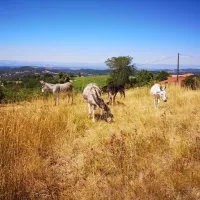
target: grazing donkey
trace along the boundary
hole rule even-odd
[[[112,122],[113,115],[112,115],[110,110],[106,103],[104,101],[101,97],[101,91],[99,87],[95,84],[93,83],[89,83],[85,88],[83,92],[83,97],[88,103],[89,118],[90,116],[91,118],[91,109],[93,105],[93,122],[95,122],[95,111],[97,106],[103,110],[100,111],[104,111],[103,115],[106,117],[106,121],[108,122]]]
[[[160,101],[160,98],[163,99],[164,102],[168,101],[167,100],[166,93],[165,89],[166,91],[166,84],[164,88],[159,84],[154,84],[151,89],[150,92],[150,94],[154,96],[154,105],[157,110],[158,106],[158,105]]]
[[[119,92],[122,98],[122,95],[125,99],[125,90],[124,85],[121,85],[117,83],[110,83],[109,85],[105,86],[102,88],[102,92],[107,92],[108,94],[108,104],[110,104],[111,102],[112,105],[115,104],[115,98],[118,92]]]
[[[59,94],[62,93],[66,93],[68,98],[68,102],[67,100],[68,104],[71,96],[72,99],[72,104],[73,102],[73,91],[72,93],[73,88],[72,84],[69,82],[67,82],[63,84],[55,84],[47,83],[43,81],[40,81],[40,82],[42,85],[42,92],[49,91],[53,92],[54,95],[55,105],[58,105],[59,101]]]

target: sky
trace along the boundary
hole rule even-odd
[[[174,64],[177,62],[177,52],[184,56],[180,56],[180,63],[185,64],[200,65],[200,1],[196,0],[141,0],[137,1],[129,0],[63,0],[2,0],[0,7],[0,60],[32,61],[51,62],[82,63],[103,63],[109,58],[116,56],[131,56],[135,64],[146,64],[161,60],[155,63]],[[171,58],[165,59],[167,57]]]

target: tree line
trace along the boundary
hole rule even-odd
[[[126,85],[129,87],[134,87],[134,86],[138,87],[147,85],[151,85],[155,80],[160,81],[166,80],[169,75],[169,73],[165,71],[162,71],[155,74],[147,70],[142,69],[141,71],[137,70],[136,66],[132,62],[133,58],[129,56],[118,56],[120,57],[116,57],[108,58],[105,62],[105,64],[111,69],[110,76],[107,82],[113,82],[121,84]]]

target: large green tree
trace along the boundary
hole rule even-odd
[[[154,77],[155,80],[164,81],[162,80],[167,80],[169,76],[169,73],[165,71],[161,71],[157,73],[156,73]]]
[[[148,85],[153,79],[153,73],[147,70],[143,70],[145,69],[142,70],[137,73],[136,80],[138,85],[141,86]]]
[[[129,56],[118,56],[120,57],[116,57],[108,58],[105,62],[105,63],[111,70],[110,75],[112,79],[114,82],[124,84],[129,82],[129,76],[135,74],[136,68],[132,62],[133,58]]]

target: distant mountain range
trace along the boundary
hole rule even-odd
[[[85,76],[92,75],[104,75],[109,73],[111,71],[108,69],[87,69],[83,68],[79,69],[62,67],[63,68],[55,67],[39,67],[25,66],[19,67],[9,66],[11,67],[5,66],[0,66],[0,81],[3,80],[19,80],[19,79],[28,75],[35,75],[50,74],[55,75],[59,73],[59,72],[70,73],[77,75],[80,73],[80,74]],[[198,75],[200,75],[200,69],[194,69],[188,68],[190,69],[181,69],[179,70],[179,74],[192,73]],[[148,70],[154,73],[155,73],[159,71],[166,71],[170,74],[177,74],[176,69],[154,69],[152,70]]]
[[[106,69],[102,70],[98,69],[77,69],[67,68],[63,67],[63,68],[54,67],[48,68],[50,67],[37,67],[27,66],[17,67],[9,66],[11,67],[5,66],[0,66],[0,81],[3,80],[19,80],[19,79],[28,75],[33,75],[50,74],[55,75],[59,73],[59,72],[70,73],[77,75],[80,73],[85,76],[86,75],[103,75],[108,74],[110,70]]]
[[[0,60],[0,68],[3,67],[8,67],[12,68],[24,66],[39,67],[41,67],[51,69],[58,69],[63,70],[64,67],[64,69],[75,70],[86,69],[105,70],[109,68],[104,64],[106,63],[74,63],[54,62],[43,62],[37,61],[39,62],[24,61],[20,61],[4,60]],[[175,64],[135,64],[138,70],[142,69],[146,69],[151,71],[158,70],[172,70],[177,68],[177,65]],[[180,69],[200,69],[200,65],[187,65],[181,64],[180,67]]]
[[[172,70],[177,69],[177,64],[136,64],[136,67],[139,69],[144,69],[152,71],[157,70],[161,70],[163,71],[168,70]],[[200,65],[192,65],[184,64],[180,64],[179,67],[179,69],[199,69],[200,71]]]
[[[55,62],[41,62],[21,61],[2,60],[1,60],[0,61],[0,68],[3,67],[9,67],[11,68],[25,66],[38,67],[51,68],[49,69],[54,68],[61,69],[66,68],[75,70],[83,68],[86,69],[108,69],[108,67],[103,63],[73,63]]]

